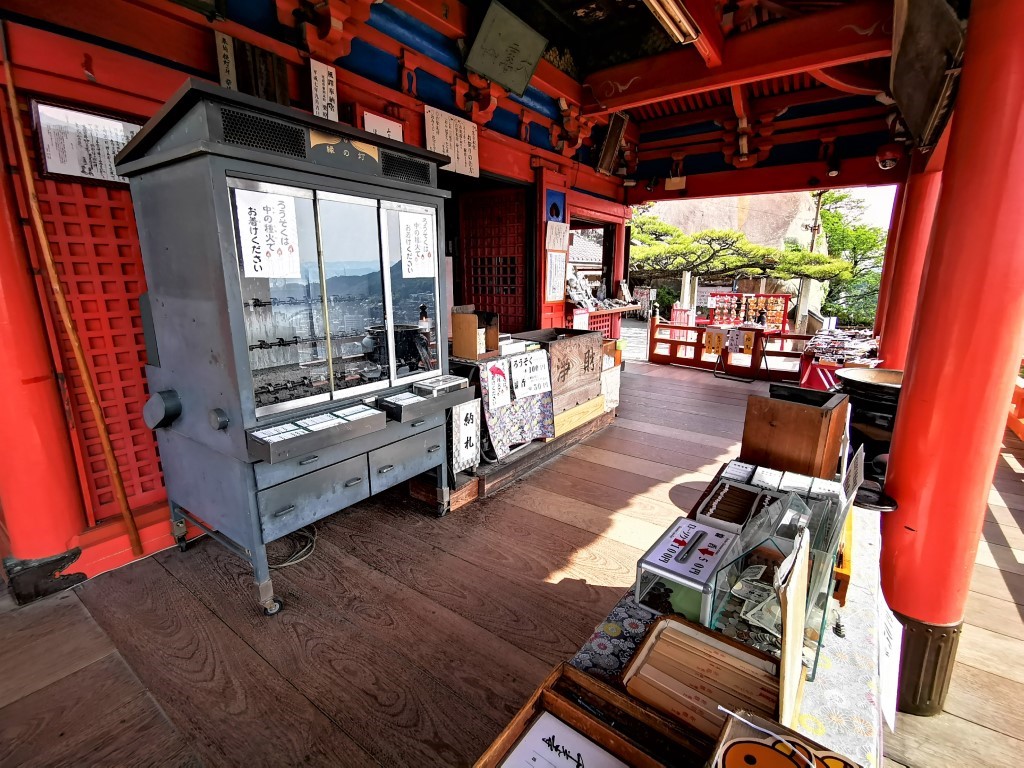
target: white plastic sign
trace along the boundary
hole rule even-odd
[[[488,363],[487,367],[488,375],[488,401],[489,409],[492,413],[511,404],[511,393],[507,360],[496,360]]]
[[[404,128],[403,123],[369,112],[364,112],[363,117],[363,128],[368,132],[398,141],[404,141]]]
[[[253,278],[301,278],[301,270],[295,204],[294,198],[287,195],[235,189],[236,214],[242,257],[243,276]]]
[[[338,103],[335,66],[310,59],[312,91],[312,103],[314,115],[334,121],[338,121]]]
[[[551,387],[547,358],[547,353],[543,351],[536,351],[510,358],[509,364],[512,386],[516,398],[520,398],[544,393],[550,391]]]
[[[402,263],[402,273],[404,278],[419,278],[435,276],[436,250],[432,216],[423,214],[401,211],[399,215],[400,238]]]

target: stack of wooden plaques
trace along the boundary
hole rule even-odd
[[[623,679],[627,690],[635,697],[716,740],[726,720],[726,714],[719,709],[719,705],[729,710],[753,712],[774,719],[779,716],[780,684],[778,664],[774,658],[718,634],[713,636],[703,627],[671,617],[663,617],[652,628],[649,636],[626,670]]]

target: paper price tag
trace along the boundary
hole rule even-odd
[[[517,398],[540,394],[550,391],[551,387],[547,358],[547,353],[543,351],[537,351],[510,358],[509,365],[513,391]]]

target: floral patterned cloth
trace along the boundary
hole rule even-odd
[[[805,685],[796,730],[834,751],[847,756],[867,768],[880,765],[882,753],[882,720],[878,691],[879,670],[877,629],[880,624],[878,599],[880,594],[878,561],[880,546],[878,514],[854,508],[855,560],[845,606],[836,612],[844,627],[844,637],[840,637],[829,627],[823,643],[815,681]],[[620,686],[622,674],[657,615],[637,605],[632,587],[619,601],[570,663],[579,669]]]
[[[554,426],[553,401],[551,392],[513,399],[509,405],[492,411],[489,406],[487,365],[494,359],[476,363],[480,371],[481,405],[491,442],[499,459],[507,456],[513,446],[529,442],[541,438],[551,438],[555,437]]]

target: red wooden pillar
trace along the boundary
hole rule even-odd
[[[42,317],[21,230],[17,201],[14,197],[9,173],[3,172],[0,177],[0,349],[4,350],[0,373],[0,391],[3,397],[4,439],[0,440],[0,498],[11,558],[6,564],[17,595],[24,596],[26,591],[18,586],[23,567],[32,568],[23,561],[51,559],[66,554],[72,539],[83,531],[85,521],[81,493],[70,444],[63,403],[58,388]],[[60,567],[50,564],[50,575]],[[29,582],[36,577],[27,573]],[[8,109],[0,100],[0,109]]]
[[[880,343],[879,354],[885,368],[901,370],[905,368],[910,337],[917,309],[923,271],[932,233],[942,180],[942,173],[918,171],[915,166],[905,183],[904,208],[895,250],[885,317],[880,329]]]
[[[882,267],[874,328],[874,332],[876,336],[880,335],[886,317],[892,273],[894,267],[904,205],[906,184],[899,184],[895,196],[887,238],[886,249]]]
[[[991,480],[994,472],[1024,341],[1024,231],[1018,224],[1024,200],[1024,54],[1018,31],[1024,27],[1024,4],[1014,0],[978,0],[972,5],[963,73],[944,171],[935,227],[921,286],[920,308],[914,325],[885,489],[899,502],[899,510],[883,516],[881,573],[884,595],[906,625],[899,705],[904,712],[933,715],[942,708],[955,654]],[[979,328],[976,307],[980,299],[987,311]]]

